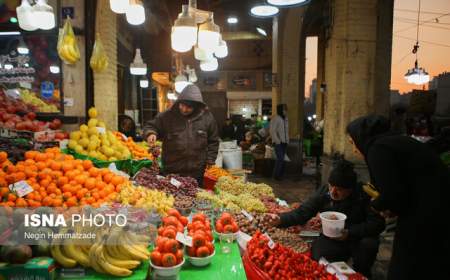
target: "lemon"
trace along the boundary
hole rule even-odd
[[[98,132],[97,127],[89,127],[88,131],[88,135],[91,136],[98,135]]]
[[[77,141],[81,138],[81,132],[79,131],[73,131],[75,132],[71,132],[70,135],[70,139]]]
[[[76,140],[72,139],[70,141],[69,139],[68,146],[69,148],[73,150],[75,150],[75,147],[78,145]]]
[[[107,159],[107,157],[103,154],[98,154],[98,157],[97,158],[103,161],[106,161]]]
[[[80,145],[84,148],[87,148],[89,144],[89,139],[87,138],[83,138],[79,140],[78,143]]]
[[[109,156],[108,161],[117,161],[117,158],[115,157],[110,157]]]
[[[87,150],[90,151],[95,151],[97,147],[98,146],[96,142],[91,141],[88,145]]]
[[[88,154],[89,157],[96,158],[98,157],[98,153],[95,151],[90,151]]]
[[[96,127],[98,122],[98,120],[94,118],[91,118],[88,122],[88,127]]]
[[[77,145],[74,150],[76,151],[74,152],[81,154],[84,150],[82,146],[81,145]]]
[[[88,116],[91,118],[96,118],[98,115],[98,113],[95,107],[91,107],[88,111]]]
[[[82,133],[85,132],[87,133],[88,131],[88,126],[85,124],[84,124],[80,126],[80,130]]]

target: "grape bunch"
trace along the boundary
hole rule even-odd
[[[179,196],[184,196],[195,197],[198,191],[198,185],[196,180],[192,178],[188,177],[183,177],[176,175],[170,175],[166,177],[158,176],[155,169],[144,168],[135,176],[134,180],[137,184],[141,185],[147,188],[159,190],[172,195],[176,198]],[[174,179],[180,183],[174,184],[172,183],[172,179]]]

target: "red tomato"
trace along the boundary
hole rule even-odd
[[[219,219],[216,223],[215,227],[216,231],[216,232],[223,233],[224,227],[223,229],[223,225]]]
[[[177,260],[177,264],[181,263],[183,259],[183,251],[181,250],[177,250],[176,255]]]
[[[157,266],[161,266],[161,257],[162,257],[160,252],[156,251],[153,251],[151,254],[150,259],[151,257],[151,262],[155,265]]]
[[[178,210],[174,209],[169,209],[167,213],[168,216],[173,216],[177,218],[178,220],[181,216],[181,215]]]
[[[233,233],[233,226],[230,224],[228,224],[224,226],[223,231],[225,233]]]
[[[193,257],[197,256],[196,255],[197,248],[193,246],[194,247],[187,247],[187,252],[189,256]]]
[[[210,255],[210,251],[209,251],[208,247],[204,246],[202,246],[198,248],[196,252],[197,257],[206,257]]]
[[[225,212],[222,214],[220,219],[223,225],[227,225],[232,223],[233,219],[231,215],[232,214],[230,214],[226,212]]]
[[[171,229],[173,228],[168,228],[164,230],[163,235],[163,236],[171,239],[175,239],[176,237],[176,232],[178,231]]]
[[[162,258],[161,263],[162,261],[162,266],[167,267],[171,267],[176,265],[177,261],[176,256],[174,254],[170,253],[166,253],[162,255]]]
[[[188,219],[186,217],[182,216],[181,215],[180,219],[179,219],[183,226],[187,226],[188,224]]]
[[[195,233],[193,237],[193,245],[196,247],[200,247],[204,245],[206,241],[205,238],[205,236],[203,234]]]
[[[164,252],[176,254],[176,253],[178,249],[178,242],[174,239],[168,239],[164,244]]]
[[[214,245],[210,242],[206,242],[206,245],[205,245],[209,250],[210,254],[211,254],[213,253],[215,249]]]

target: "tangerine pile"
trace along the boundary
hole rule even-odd
[[[126,183],[126,179],[113,173],[108,169],[102,169],[96,168],[90,160],[82,160],[76,159],[71,155],[62,154],[59,148],[48,148],[43,153],[36,151],[27,151],[25,154],[25,160],[19,162],[15,165],[8,160],[5,152],[0,152],[0,206],[23,207],[38,207],[42,206],[57,207],[69,207],[81,205],[91,205],[98,208],[101,204],[114,201],[123,184]],[[32,187],[34,191],[23,197],[18,197],[17,194],[9,189],[9,185],[25,180]]]

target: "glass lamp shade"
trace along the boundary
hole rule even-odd
[[[24,55],[29,54],[29,49],[25,46],[19,46],[17,49],[18,53]]]
[[[22,0],[22,1],[21,5],[16,8],[16,10],[19,26],[22,29],[26,31],[33,31],[37,29],[38,28],[36,25],[33,14],[33,9],[29,3],[28,0]]]
[[[125,14],[129,6],[129,0],[110,0],[110,7],[112,11],[119,14]]]
[[[201,24],[199,28],[198,39],[198,47],[210,53],[214,52],[218,46],[220,41],[220,30],[219,26],[215,24],[212,16],[210,16],[210,17],[205,23]]]
[[[224,57],[228,56],[228,49],[227,44],[224,40],[220,40],[219,46],[217,48],[214,54],[217,58],[226,58]]]
[[[427,83],[430,81],[430,77],[428,73],[422,68],[415,68],[408,70],[409,71],[405,74],[405,78],[408,82],[409,83],[417,85],[422,85]]]
[[[142,58],[141,55],[140,49],[136,49],[136,54],[133,63],[130,64],[130,73],[133,75],[146,75],[147,73],[147,64],[144,63]]]
[[[189,13],[189,5],[182,5],[182,13],[180,13],[172,28],[171,39],[171,43],[173,51],[182,52],[186,52],[190,50],[195,44],[197,40],[197,25],[195,20]]]
[[[213,59],[206,61],[201,61],[200,65],[200,69],[205,72],[214,71],[218,69],[218,62],[216,58],[213,58]]]
[[[55,26],[55,16],[53,12],[53,8],[49,5],[48,5],[46,0],[38,0],[36,4],[33,8],[33,15],[37,27],[44,30],[49,30],[54,28]]]
[[[129,5],[126,11],[126,19],[129,24],[134,25],[139,25],[145,22],[145,9],[141,2],[136,0],[132,0]]]

